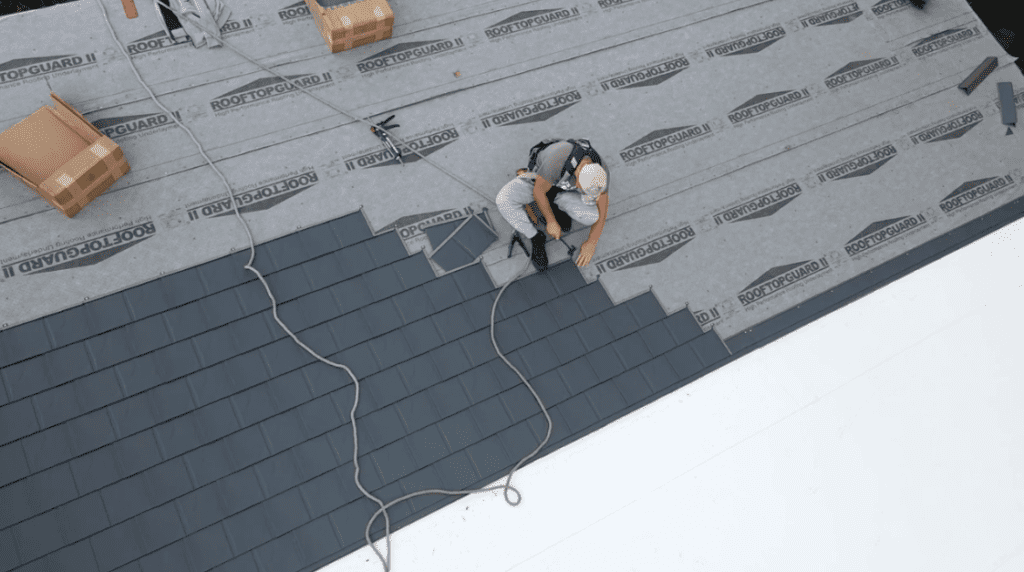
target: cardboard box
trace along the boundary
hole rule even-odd
[[[45,106],[0,134],[0,164],[64,215],[71,218],[128,172],[129,167],[119,146],[103,134],[74,109],[52,92],[55,107]]]
[[[394,14],[386,0],[362,0],[335,7],[324,8],[315,0],[304,0],[315,20],[323,38],[333,53],[339,52],[392,37]]]

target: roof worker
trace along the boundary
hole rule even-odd
[[[532,240],[532,259],[538,270],[543,271],[547,266],[545,243],[546,237],[530,224],[524,213],[535,223],[540,224],[529,201],[532,197],[545,221],[547,233],[557,240],[562,234],[570,231],[573,220],[592,227],[588,236],[575,263],[581,267],[587,265],[593,256],[607,216],[608,202],[608,173],[599,156],[586,139],[570,140],[551,139],[543,141],[531,149],[528,169],[519,169],[516,178],[505,186],[499,193],[497,202],[502,216],[519,232]]]

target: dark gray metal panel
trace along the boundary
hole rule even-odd
[[[277,454],[302,442],[305,438],[302,421],[297,410],[290,410],[272,417],[260,424],[271,455]]]
[[[465,451],[460,450],[433,465],[442,484],[442,488],[446,490],[461,490],[470,486],[479,480],[481,476],[477,473],[474,465]]]
[[[568,398],[570,395],[558,371],[554,370],[528,381],[537,393],[546,407],[556,404]],[[522,389],[513,388],[501,396],[503,402],[512,419],[517,422],[527,418],[538,412],[540,407],[532,393],[520,383]]]
[[[567,423],[563,415],[558,408],[549,407],[547,412],[551,420],[550,430],[551,434],[545,446],[546,447],[554,447],[568,438],[571,434]],[[539,442],[543,440],[547,434],[549,427],[548,421],[543,413],[539,413],[526,420],[531,430],[537,438]]]
[[[482,221],[475,214],[461,229],[460,228],[451,239],[458,242],[475,258],[484,252],[497,238],[497,234]]]
[[[70,461],[70,465],[79,494],[87,494],[119,480],[122,476],[117,463],[116,451],[118,444],[116,443]]]
[[[216,259],[197,268],[200,279],[208,293],[214,293],[236,287],[248,281],[257,280],[256,276],[250,271],[243,267],[248,262],[249,252],[238,252]]]
[[[395,296],[393,299],[405,323],[410,324],[428,316],[435,312],[426,290],[421,287],[415,287]]]
[[[1013,87],[1011,82],[1001,82],[997,84],[1002,114],[1002,123],[1005,125],[1016,126],[1017,120],[1017,113],[1013,95]]]
[[[193,488],[182,458],[176,458],[156,466],[135,476],[124,479],[102,490],[103,503],[112,522],[116,524],[191,492]]]
[[[360,401],[369,394],[376,406],[383,407],[399,401],[410,394],[397,368],[392,367],[381,371],[360,381]],[[344,413],[344,420],[348,419],[348,409]]]
[[[472,331],[473,329],[465,310],[460,306],[455,306],[447,310],[439,312],[431,317],[439,333],[446,344],[456,340]]]
[[[559,364],[565,364],[583,355],[586,351],[580,338],[574,328],[567,328],[552,334],[547,340],[557,356]]]
[[[0,444],[7,444],[38,431],[39,427],[31,401],[23,399],[0,408]]]
[[[597,416],[590,405],[585,394],[580,394],[569,399],[555,407],[564,417],[569,429],[573,433],[577,433],[587,428],[598,420]]]
[[[344,245],[338,239],[328,223],[322,223],[304,230],[294,235],[299,238],[302,255],[306,258],[304,260],[312,259],[337,250]],[[295,258],[296,262],[301,258]]]
[[[152,431],[145,431],[120,440],[111,445],[114,449],[114,456],[122,478],[135,474],[151,467],[162,461],[156,441]]]
[[[8,390],[8,396],[12,402],[38,393],[49,388],[54,387],[76,378],[84,376],[94,371],[85,347],[86,342],[81,342],[56,349],[37,357],[9,366],[1,371]]]
[[[199,299],[207,293],[203,283],[200,279],[198,270],[193,268],[184,270],[124,291],[124,296],[136,321],[140,320]]]
[[[386,332],[402,327],[404,324],[400,313],[393,300],[389,298],[366,306],[363,311],[372,336],[378,336]]]
[[[265,513],[265,505],[261,503],[224,520],[223,522],[227,537],[234,553],[238,554],[251,550],[273,538]]]
[[[272,540],[253,551],[254,558],[258,561],[261,569],[277,571],[292,571],[297,570],[307,563],[296,538],[294,534],[290,533]]]
[[[485,330],[481,329],[461,338],[459,341],[463,349],[464,353],[469,359],[471,366],[479,366],[487,363],[497,357],[491,336],[490,328]]]
[[[202,370],[185,378],[191,388],[196,405],[203,406],[260,383],[270,378],[265,365],[258,351],[252,351],[235,356],[228,360]]]
[[[424,228],[423,231],[429,239],[432,249],[434,249],[452,234],[465,220],[460,219]]]
[[[218,523],[213,526],[191,534],[184,539],[185,551],[193,570],[208,570],[213,567],[228,561],[232,556],[231,549],[222,525]]]
[[[642,328],[655,322],[665,318],[666,314],[652,292],[648,291],[626,302],[626,304],[635,318],[639,327]]]
[[[706,368],[726,358],[730,355],[728,350],[717,334],[713,331],[709,331],[690,342],[689,345],[694,351]]]
[[[372,270],[364,274],[365,280],[374,301],[379,301],[390,297],[403,291],[404,287],[397,273],[392,265],[388,265]]]
[[[559,368],[559,373],[570,394],[574,396],[587,390],[591,387],[614,376],[623,371],[623,367],[612,349],[608,347],[570,362]]]
[[[629,405],[630,407],[645,399],[653,393],[639,369],[633,369],[625,371],[611,380]]]
[[[256,281],[244,284],[234,289],[235,294],[246,316],[252,316],[256,314],[270,309],[272,305],[270,299],[267,294],[262,282]]]
[[[357,547],[365,544],[365,525],[380,506],[366,498],[361,498],[330,513],[329,518],[343,545],[345,550],[353,550]],[[382,516],[377,520],[383,521]]]
[[[32,398],[42,428],[49,427],[110,404],[122,398],[122,393],[120,384],[113,369],[106,369],[39,394]]]
[[[518,461],[510,459],[503,446],[500,437],[496,434],[467,448],[466,453],[472,462],[477,473],[486,479],[496,476],[510,465]]]
[[[395,330],[370,340],[369,344],[382,368],[389,368],[399,363],[407,360],[414,356],[402,330]]]
[[[517,316],[503,321],[496,321],[494,328],[494,339],[497,343],[500,350],[504,353],[518,349],[533,341],[526,332],[521,320],[521,316]],[[488,341],[490,341],[490,331],[488,328]]]
[[[106,411],[100,410],[27,437],[23,441],[29,465],[33,473],[43,470],[114,442],[115,435]]]
[[[558,358],[551,346],[545,339],[531,344],[516,352],[517,356],[523,360],[526,370],[520,369],[528,378],[532,378],[554,369],[560,365]],[[514,364],[519,365],[506,353],[506,357]]]
[[[202,367],[189,339],[177,343],[122,363],[113,368],[120,381],[120,385],[124,395],[129,396],[148,390],[164,382],[196,372]]]
[[[410,348],[412,355],[417,356],[438,347],[444,343],[433,322],[429,317],[410,324],[402,329]]]
[[[446,380],[429,387],[428,393],[433,401],[438,412],[442,418],[449,416],[468,407],[470,403],[460,381],[466,375],[470,375],[474,369],[458,378]]]
[[[138,563],[141,566],[142,572],[155,572],[169,570],[188,570],[190,566],[184,541],[180,540],[164,547],[143,557]]]
[[[402,259],[395,263],[394,268],[406,289],[414,288],[435,279],[435,274],[423,252],[421,251],[413,255]]]
[[[15,568],[21,562],[17,554],[13,533],[11,529],[0,530],[0,571],[6,572]]]
[[[425,467],[436,461],[449,455],[450,451],[440,431],[436,425],[428,425],[420,430],[408,435],[405,440],[418,467]]]
[[[374,237],[366,241],[365,244],[377,267],[382,267],[390,264],[410,255],[404,245],[397,232],[392,231]]]
[[[612,333],[616,339],[624,337],[640,329],[636,320],[626,304],[621,304],[607,310],[601,314]]]
[[[471,407],[470,411],[482,436],[489,437],[513,424],[505,410],[499,396],[495,396]],[[482,472],[480,474],[490,474]]]
[[[692,314],[687,308],[674,313],[666,318],[664,322],[678,345],[683,345],[703,334],[703,331]]]
[[[308,511],[313,518],[318,518],[358,498],[361,494],[355,485],[351,471],[346,472],[341,469],[347,466],[350,470],[352,466],[351,462],[346,465],[314,478],[300,485],[299,489],[304,500]],[[361,478],[366,472],[365,468],[361,465]]]
[[[264,317],[260,314],[256,314],[220,328],[205,333],[192,339],[203,366],[208,367],[223,361],[234,358],[239,354],[255,349],[262,345],[270,342],[273,338],[266,324]]]
[[[367,245],[368,243],[363,242],[342,249],[333,254],[337,259],[342,271],[341,278],[346,279],[362,274],[371,270],[377,266]]]
[[[192,410],[194,407],[187,384],[184,380],[179,380],[115,403],[108,408],[113,425],[119,438],[134,434],[154,426],[162,422]]]
[[[460,292],[451,275],[446,275],[425,284],[424,287],[430,297],[435,310],[439,312],[457,305],[463,301]]]
[[[449,240],[448,242],[441,246],[440,250],[436,250],[430,255],[430,259],[442,267],[443,270],[450,271],[472,263],[476,258],[459,243],[453,240]]]
[[[64,544],[58,525],[56,512],[52,511],[35,517],[21,523],[12,528],[13,538],[17,547],[17,551],[20,558],[25,561],[30,561],[61,548]]]
[[[452,274],[464,300],[469,300],[494,290],[494,285],[486,271],[482,265],[478,264],[460,270]]]
[[[575,298],[571,296],[562,296],[551,301],[545,304],[558,325],[560,329],[569,327],[584,320],[585,317]]]
[[[236,295],[233,290],[226,290],[213,295],[168,311],[163,313],[169,333],[174,341],[184,340],[213,328],[221,326],[241,318],[245,315]]]
[[[441,416],[435,409],[428,393],[424,391],[422,391],[400,401],[396,405],[397,411],[405,425],[406,431],[412,433],[417,431],[440,420]]]
[[[674,339],[662,320],[643,327],[639,332],[639,334],[648,348],[654,356],[661,355],[676,346]],[[722,349],[724,352],[724,345]]]
[[[251,572],[259,569],[252,552],[247,552],[238,557],[214,568],[209,572]]]
[[[280,269],[285,269],[295,266],[307,261],[311,256],[303,243],[302,239],[303,233],[295,233],[275,239],[263,244],[264,251],[266,255],[270,260],[273,268]]]
[[[513,287],[509,286],[502,295],[499,300],[495,312],[495,320],[502,320],[516,316],[538,306],[533,305],[522,288],[516,288],[519,290],[518,295],[515,291],[509,292]],[[490,313],[490,308],[488,308],[486,313],[489,321]]]
[[[332,361],[346,365],[359,380],[378,372],[380,368],[372,351],[369,347],[368,343],[363,343],[343,351],[330,359]],[[342,369],[341,373],[345,373]]]
[[[432,489],[444,489],[443,484],[441,480],[433,466],[425,466],[425,467],[399,480],[404,494],[410,494]],[[424,510],[449,497],[445,495],[435,493],[415,496],[408,501],[416,511]]]
[[[310,260],[301,265],[310,284],[313,289],[317,290],[331,286],[337,283],[343,279],[345,275],[338,258],[332,253]]]
[[[699,359],[688,344],[676,348],[665,354],[665,356],[680,379],[685,379],[699,372],[703,367]]]
[[[0,487],[25,477],[30,473],[26,457],[20,442],[14,442],[0,448]],[[0,409],[0,416],[4,412]]]
[[[221,438],[241,428],[228,400],[221,400],[154,428],[154,434],[163,454],[164,458],[171,458],[190,450]]]
[[[357,345],[366,341],[372,337],[370,331],[368,322],[362,310],[357,310],[334,319],[328,322],[328,326],[333,335],[335,345],[340,349],[346,349]]]
[[[405,440],[399,440],[370,453],[376,467],[383,477],[384,484],[390,484],[411,473],[419,468],[407,446]]]
[[[458,342],[444,345],[432,351],[428,354],[433,360],[441,379],[448,379],[458,375],[471,368],[472,364],[466,355],[464,350]]]
[[[498,291],[494,290],[471,299],[463,303],[463,307],[466,311],[472,329],[477,330],[485,328],[490,328],[490,315]],[[496,321],[501,319],[500,314],[495,313],[495,318]]]
[[[102,570],[109,570],[128,563],[141,557],[144,551],[135,533],[135,521],[127,521],[126,522],[104,530],[89,539],[97,562]]]
[[[612,342],[615,338],[602,315],[598,314],[591,317],[577,324],[573,327],[579,336],[587,352],[592,352]]]
[[[292,338],[288,336],[260,348],[259,350],[266,364],[271,377],[276,377],[294,371],[317,360],[304,349],[294,342]]]
[[[458,451],[463,449],[471,444],[480,440],[482,436],[473,419],[469,411],[464,410],[439,422],[438,426],[450,450],[454,451]]]
[[[364,418],[358,419],[359,441],[359,450],[361,454],[366,454],[400,439],[406,435],[399,415],[396,406],[392,405],[369,414]]]
[[[485,364],[471,369],[458,376],[454,381],[458,381],[464,389],[464,394],[469,400],[466,406],[467,408],[469,403],[476,404],[481,402],[499,393],[502,389],[497,380],[490,366]]]
[[[121,293],[116,293],[64,311],[42,318],[56,347],[68,345],[85,339],[92,336],[124,325],[132,321],[132,317],[124,298]]]
[[[563,296],[578,289],[585,287],[586,283],[579,269],[576,265],[574,260],[566,260],[548,267],[546,273],[560,296]]]
[[[0,332],[0,372],[9,365],[25,359],[43,354],[53,349],[53,345],[48,336],[43,321],[35,320],[4,330]]]
[[[559,330],[558,324],[553,316],[549,307],[542,305],[527,310],[518,316],[530,340],[534,342],[544,339],[548,336]],[[504,300],[498,304],[500,309]]]
[[[341,245],[348,246],[371,238],[373,234],[369,227],[367,222],[361,212],[355,212],[329,222],[328,225],[334,233]]]
[[[312,291],[312,287],[302,267],[300,266],[293,266],[280,271],[263,276],[265,279],[275,300],[280,303],[295,299]],[[269,299],[264,290],[264,296]]]
[[[572,294],[576,299],[583,313],[586,318],[591,318],[614,306],[604,288],[598,280],[572,292]]]
[[[260,480],[263,489],[268,496],[274,496],[300,484],[304,481],[292,449],[287,449],[259,463],[254,466],[255,471]]]
[[[530,429],[525,420],[515,424],[498,434],[505,449],[512,460],[517,463],[521,459],[535,450],[540,443],[540,439],[537,438]]]
[[[85,343],[98,370],[123,362],[169,344],[172,342],[161,315],[156,315],[133,323],[105,334],[88,339]]]
[[[654,357],[647,347],[639,333],[633,333],[614,342],[611,345],[626,369],[630,369],[650,360]]]
[[[339,315],[357,310],[372,302],[372,297],[364,278],[360,276],[342,282],[329,288],[333,296],[338,307]]]
[[[649,386],[657,393],[669,387],[677,385],[681,378],[675,371],[669,362],[667,356],[660,356],[652,360],[641,365],[639,369],[648,382]]]

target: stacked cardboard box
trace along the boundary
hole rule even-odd
[[[394,14],[386,0],[363,0],[325,8],[315,0],[304,0],[314,17],[321,34],[333,54],[374,42],[390,38],[393,30]]]
[[[45,106],[0,134],[0,164],[64,215],[71,218],[128,172],[129,167],[119,146],[99,131],[79,113],[55,94],[51,93],[55,107]]]

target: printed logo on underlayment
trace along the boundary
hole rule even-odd
[[[920,58],[945,51],[955,46],[959,46],[965,42],[974,39],[981,38],[982,34],[979,28],[976,26],[971,28],[959,28],[949,29],[932,35],[908,45],[914,55]]]
[[[973,109],[954,117],[942,120],[909,135],[911,142],[915,145],[923,143],[932,143],[940,141],[946,141],[960,138],[975,127],[983,122],[984,116],[980,110]]]
[[[901,65],[896,55],[890,57],[856,61],[850,63],[829,75],[824,82],[826,87],[830,89],[836,89],[852,85],[862,80],[878,76],[885,72],[895,70]]]
[[[423,233],[425,228],[453,220],[461,220],[473,215],[474,211],[472,205],[461,209],[453,209],[445,211],[435,211],[410,215],[398,218],[392,223],[382,228],[375,233],[377,235],[396,230],[402,240],[412,238]]]
[[[800,25],[804,28],[815,26],[815,27],[844,24],[851,22],[864,14],[857,2],[852,2],[847,4],[822,11],[818,11],[810,15],[799,18]]]
[[[404,143],[394,142],[402,155],[401,162],[405,164],[417,162],[421,157],[412,151],[414,150],[425,156],[429,155],[457,141],[459,137],[458,131],[454,127],[406,139]],[[394,157],[390,150],[385,148],[381,145],[373,148],[372,152],[364,152],[358,155],[344,158],[347,171],[385,166],[400,165],[399,160]]]
[[[763,274],[739,293],[738,298],[742,305],[746,306],[765,299],[789,287],[805,282],[810,278],[826,271],[830,268],[828,260],[824,257],[816,260],[805,261],[787,265],[775,267]]]
[[[811,94],[808,88],[797,90],[768,93],[755,96],[730,112],[728,118],[734,125],[769,116],[803,102],[810,100]]]
[[[627,250],[608,257],[596,263],[596,268],[599,274],[606,272],[622,270],[659,263],[693,240],[696,233],[690,225],[675,230]]]
[[[291,174],[268,181],[263,181],[243,187],[233,193],[239,212],[243,215],[267,210],[315,186],[320,181],[316,171],[311,170],[296,174]],[[204,201],[197,204],[186,205],[186,210],[189,221],[235,215],[231,200],[226,196],[221,199]]]
[[[138,115],[122,116],[93,119],[88,120],[106,136],[112,139],[124,140],[131,136],[143,133],[154,133],[166,127],[175,126],[174,119],[165,112]],[[172,115],[180,121],[181,117],[180,111],[173,111]]]
[[[851,158],[842,160],[826,169],[820,171],[815,174],[817,181],[822,183],[826,182],[870,175],[879,169],[896,156],[899,152],[894,145],[886,143],[867,152]]]
[[[288,22],[312,17],[308,7],[304,0],[299,0],[301,1],[289,5],[278,11],[278,15],[282,22]]]
[[[712,217],[716,226],[725,224],[741,222],[768,217],[773,215],[798,197],[802,195],[802,190],[799,184],[794,182],[730,206],[718,212],[714,213]]]
[[[726,56],[747,55],[760,52],[787,36],[785,30],[780,24],[774,24],[769,27],[750,34],[743,35],[705,48],[706,55],[710,58]]]
[[[598,0],[598,6],[602,9],[613,9],[626,6],[635,6],[647,1],[649,0]]]
[[[627,164],[663,155],[669,151],[681,149],[691,143],[708,138],[713,132],[711,123],[706,123],[698,126],[691,125],[652,131],[643,137],[630,144],[620,152],[620,158]]]
[[[153,222],[132,221],[86,235],[55,243],[39,249],[42,253],[33,252],[16,260],[6,259],[1,262],[0,270],[4,279],[15,277],[91,266],[99,263],[154,236],[157,231]]]
[[[334,83],[331,72],[325,72],[320,74],[302,74],[285,76],[291,83],[277,76],[268,77],[255,80],[215,98],[209,102],[216,116],[225,112],[265,101],[294,92],[300,91],[297,86],[307,89],[326,87]]]
[[[721,310],[717,306],[704,310],[691,310],[691,312],[701,329],[706,332],[710,330],[715,324],[721,320],[722,316]]]
[[[520,12],[485,29],[485,36],[489,39],[500,39],[530,31],[549,27],[553,25],[574,20],[581,17],[579,7],[574,7],[567,9],[533,10]]]
[[[425,61],[436,55],[454,53],[465,48],[465,42],[460,38],[439,40],[407,42],[397,44],[361,60],[357,65],[359,72],[364,74],[372,72],[395,69],[414,62]]]
[[[1012,173],[1003,176],[980,179],[966,182],[941,200],[940,205],[942,211],[948,215],[954,214],[961,209],[974,205],[1008,189],[1018,185]]]
[[[878,221],[871,224],[844,245],[844,249],[848,256],[854,258],[885,245],[897,242],[917,229],[922,228],[928,223],[924,214],[916,215]]]
[[[571,89],[569,90],[526,103],[509,106],[484,116],[481,121],[483,127],[518,125],[528,123],[542,122],[577,104],[582,100],[582,96],[578,90]]]
[[[872,6],[872,13],[877,17],[884,17],[897,12],[905,10],[914,6],[909,0],[881,0]]]
[[[24,80],[50,75],[58,76],[78,71],[97,64],[95,53],[77,55],[62,55],[43,57],[19,58],[10,60],[0,65],[0,86],[13,85]]]
[[[168,36],[166,30],[162,30],[131,42],[126,45],[126,49],[130,55],[138,55],[157,51],[176,46],[191,45],[191,41],[190,36],[186,35],[176,41],[172,38]]]
[[[619,73],[612,77],[608,77],[600,80],[600,85],[603,91],[655,86],[662,83],[689,68],[691,64],[685,56],[680,56],[668,60],[636,67]]]
[[[245,18],[247,19],[238,20],[228,19],[220,29],[220,33],[225,36],[234,34],[240,32],[251,31],[254,27],[251,19]]]

